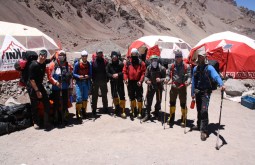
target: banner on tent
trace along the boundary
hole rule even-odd
[[[14,67],[15,62],[22,58],[25,52],[25,50],[22,45],[18,45],[20,44],[13,42],[15,41],[10,41],[10,43],[6,45],[6,46],[2,48],[0,52],[1,56],[0,65],[0,70],[3,71],[15,70]]]
[[[232,77],[236,79],[255,79],[255,72],[227,72],[226,75],[228,77]]]

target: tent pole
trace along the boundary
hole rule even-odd
[[[226,64],[224,77],[226,80],[226,74],[228,62],[229,53],[229,49],[228,48],[227,57]]]

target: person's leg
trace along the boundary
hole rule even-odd
[[[128,81],[128,93],[130,101],[130,109],[131,107],[130,113],[130,117],[132,121],[134,117],[134,109],[136,105],[135,94],[135,87],[133,86],[137,86],[135,81]]]
[[[80,81],[76,81],[76,86],[75,84],[76,90],[76,116],[78,120],[81,118],[82,101],[82,82]]]
[[[52,127],[52,126],[49,119],[50,109],[50,105],[48,95],[44,87],[39,88],[40,92],[41,90],[42,96],[42,100],[44,107],[44,128],[47,129],[51,129]]]
[[[202,97],[201,93],[197,93],[195,97],[196,98],[196,102],[197,116],[197,125],[192,127],[192,130],[200,130],[201,122],[201,115],[202,101]]]
[[[88,81],[84,82],[83,82],[82,86],[83,90],[82,97],[82,108],[83,118],[86,118],[87,106],[88,101],[86,100],[88,100],[89,90],[89,85]]]
[[[201,114],[201,124],[200,128],[201,132],[201,139],[202,141],[206,140],[208,132],[208,125],[209,121],[208,116],[208,111],[210,96],[210,94],[205,92],[205,93],[202,94],[202,99],[201,97],[202,101]]]
[[[37,129],[42,128],[42,124],[39,122],[38,107],[38,100],[35,92],[32,88],[28,87],[27,88],[27,89],[29,96],[31,104],[31,111],[33,123],[35,128]]]
[[[170,117],[169,117],[167,122],[172,126],[174,123],[175,118],[176,102],[177,97],[178,93],[178,88],[172,87],[171,86],[170,95]]]
[[[125,94],[124,85],[123,81],[122,81],[118,83],[118,92],[120,100],[120,106],[122,113],[121,111],[121,116],[122,118],[126,118],[125,107],[125,102],[126,104],[125,98]]]
[[[136,95],[138,110],[138,118],[141,118],[142,117],[142,113],[144,112],[142,112],[143,102],[143,88],[144,87],[140,86],[137,85]]]
[[[154,88],[153,90],[152,87],[148,87],[147,91],[148,90],[146,98],[147,102],[146,100],[147,104],[146,102],[146,107],[145,116],[142,121],[144,122],[148,120],[149,118],[150,120],[150,115],[152,103],[155,92]]]
[[[99,85],[102,94],[102,98],[103,106],[105,113],[108,113],[108,104],[107,91],[108,93],[107,86],[107,82],[100,84],[100,87]]]
[[[154,114],[157,119],[159,112],[160,108],[161,109],[162,95],[162,88],[158,89],[157,88],[156,95],[156,99],[155,110]]]
[[[97,105],[98,95],[99,85],[95,83],[93,83],[92,92],[92,113],[94,117],[96,117],[96,113]]]
[[[187,87],[185,86],[179,89],[179,95],[181,110],[182,114],[181,119],[181,126],[184,126],[185,125],[185,121],[187,116],[187,104],[186,106],[187,102],[186,104],[187,98]]]
[[[63,107],[61,111],[61,121],[63,125],[64,123],[63,122],[67,121],[67,118],[66,120],[65,115],[68,110],[68,98],[69,100],[68,95],[68,89],[63,89],[62,92],[62,101]]]

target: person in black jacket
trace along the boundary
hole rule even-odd
[[[42,50],[39,52],[39,56],[37,60],[32,62],[29,67],[28,85],[27,85],[29,96],[31,101],[31,105],[32,117],[34,123],[34,127],[37,129],[43,127],[42,123],[40,121],[39,123],[38,109],[38,105],[40,101],[43,103],[44,110],[44,128],[46,129],[50,129],[53,127],[52,126],[49,120],[50,105],[48,95],[43,84],[43,80],[45,75],[46,65],[50,63],[51,61],[55,56],[54,55],[49,59],[47,59],[47,54],[48,54],[46,50]]]
[[[111,90],[113,101],[113,103],[115,107],[115,115],[119,116],[119,113],[120,107],[122,111],[121,116],[122,118],[126,118],[125,109],[125,95],[123,79],[123,75],[122,71],[124,66],[123,62],[120,61],[117,51],[112,51],[111,53],[111,57],[112,61],[107,65],[106,70],[108,77],[110,78]]]
[[[96,119],[96,111],[97,107],[98,93],[100,87],[102,97],[103,107],[103,111],[106,113],[108,113],[108,107],[107,90],[107,86],[108,78],[106,72],[106,67],[108,63],[103,57],[103,51],[101,50],[97,50],[95,59],[92,62],[92,78],[93,82],[92,87],[92,114]]]

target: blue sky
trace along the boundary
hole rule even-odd
[[[236,0],[238,6],[243,6],[251,10],[254,10],[255,12],[255,0]]]

